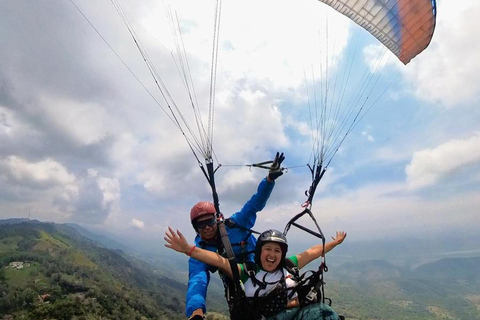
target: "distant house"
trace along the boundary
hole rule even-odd
[[[38,297],[38,301],[41,303],[48,303],[46,304],[51,303],[47,300],[50,298],[50,294],[42,294],[44,295],[39,295]]]
[[[24,267],[24,263],[19,261],[12,261],[14,262],[10,262],[9,266],[12,268],[17,269],[22,269]]]

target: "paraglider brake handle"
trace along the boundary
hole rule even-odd
[[[266,169],[270,169],[270,165],[274,162],[271,160],[267,161],[266,161],[255,164],[249,165],[252,167],[256,167]]]
[[[266,161],[254,164],[248,165],[247,166],[251,167],[255,167],[265,169],[271,169],[271,163],[272,165],[274,161],[270,160],[268,161]],[[288,169],[284,167],[279,168],[283,171],[285,171]]]

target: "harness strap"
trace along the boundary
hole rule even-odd
[[[231,247],[236,247],[240,246],[242,248],[242,252],[238,255],[238,261],[243,261],[246,256],[255,252],[255,250],[251,250],[247,251],[246,246],[248,242],[248,238],[253,234],[251,233],[259,234],[261,233],[245,227],[239,224],[232,219],[228,218],[224,220],[225,225],[229,228],[234,229],[232,228],[237,228],[246,231],[247,233],[244,239],[241,241],[235,243],[231,243]]]
[[[285,269],[295,277],[299,277],[299,269],[290,258],[287,258],[283,261],[285,261],[284,265]]]
[[[282,276],[277,282],[267,283],[265,278],[268,274],[265,274],[262,281],[256,278],[256,267],[251,267],[256,265],[252,263],[245,264],[246,271],[254,286],[258,286],[253,296],[245,299],[250,302],[250,310],[249,308],[250,315],[249,319],[256,320],[261,319],[265,319],[264,311],[263,309],[266,304],[271,302],[273,299],[277,298],[280,293],[287,290],[286,285],[286,280],[284,272],[282,268]],[[272,288],[261,297],[259,295],[261,290],[264,290],[268,284],[275,284]],[[285,295],[286,300],[288,301],[288,296]]]
[[[260,235],[261,233],[256,231],[252,229],[247,228],[239,224],[231,218],[227,218],[226,220],[225,218],[225,225],[230,228],[238,228],[243,230],[249,232],[249,236],[248,234],[249,237],[251,233],[259,234]]]
[[[252,282],[254,287],[259,286],[255,293],[255,297],[257,297],[259,291],[266,288],[266,283],[265,283],[261,281],[256,278],[256,274],[257,272],[255,263],[250,261],[248,261],[244,263],[244,267],[247,274]]]

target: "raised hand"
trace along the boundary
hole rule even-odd
[[[187,241],[183,234],[178,230],[176,232],[170,227],[168,227],[168,231],[165,232],[165,236],[164,239],[167,243],[165,245],[166,247],[182,253],[188,253],[191,248],[191,246]]]
[[[285,158],[283,153],[281,153],[277,152],[274,160],[271,166],[270,167],[268,175],[268,180],[273,181],[282,175],[283,175],[283,168],[281,167],[281,163],[283,162]]]
[[[344,240],[346,238],[347,234],[345,231],[337,231],[336,233],[336,237],[331,237],[336,243],[337,244],[341,244]]]

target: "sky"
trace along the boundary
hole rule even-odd
[[[346,93],[352,90],[356,76],[368,72],[380,80],[366,107],[372,107],[347,137],[332,160],[315,194],[312,211],[326,236],[334,235],[335,230],[346,230],[350,241],[392,239],[414,235],[418,237],[452,232],[468,234],[480,228],[480,58],[476,30],[480,30],[480,2],[473,0],[463,0],[461,6],[454,0],[437,0],[437,23],[431,45],[407,65],[401,63],[364,30],[318,1],[223,1],[221,12],[214,104],[213,147],[219,166],[215,176],[221,211],[227,216],[239,210],[254,192],[267,171],[245,165],[273,159],[277,151],[284,152],[286,172],[278,180],[267,205],[258,215],[255,230],[274,228],[282,230],[289,219],[301,211],[311,179],[307,164],[311,159],[312,143],[308,104],[311,94],[323,92],[320,88],[313,91],[312,80],[340,76],[340,67],[354,51],[355,59]],[[0,218],[27,218],[60,223],[76,223],[101,233],[162,248],[167,225],[180,229],[189,239],[195,237],[189,219],[190,208],[198,201],[211,201],[211,191],[182,133],[155,100],[161,101],[161,96],[128,30],[110,1],[52,0],[37,2],[0,0],[0,213]],[[189,124],[194,125],[190,103],[172,54],[175,39],[183,41],[196,97],[205,120],[208,113],[215,5],[214,1],[177,0],[169,12],[165,2],[153,0],[132,4],[122,0],[118,1],[176,105]],[[183,38],[173,36],[166,13],[176,12]],[[339,83],[331,80],[329,89],[331,100]],[[302,237],[294,236],[291,242],[303,242]]]

